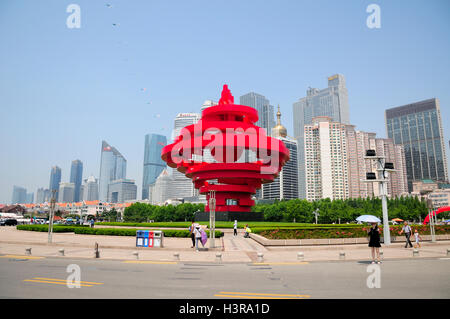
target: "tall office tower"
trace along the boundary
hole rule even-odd
[[[173,190],[174,179],[165,168],[157,178],[154,184],[150,186],[150,202],[155,205],[162,205],[167,200],[178,196]]]
[[[73,183],[66,183],[62,182],[61,184],[60,182],[59,193],[58,202],[63,203],[69,203],[73,202],[75,189],[75,184]]]
[[[202,106],[201,108],[201,112],[202,111],[207,108],[215,105],[218,105],[218,102],[211,100],[205,100],[205,101]]]
[[[134,180],[128,179],[121,179],[115,180],[110,182],[108,186],[108,196],[107,201],[111,203],[122,203],[129,200],[136,200],[137,196],[137,187]]]
[[[45,201],[45,189],[43,188],[38,188],[36,192],[36,204],[44,203]]]
[[[270,105],[270,101],[264,96],[254,92],[250,92],[240,97],[240,104],[248,106],[255,108],[258,112],[259,120],[255,124],[255,125],[265,129],[267,135],[270,135],[272,129],[275,125],[274,112],[274,106]]]
[[[412,192],[412,183],[417,180],[430,179],[437,181],[448,181],[448,175],[447,160],[445,148],[439,100],[435,98],[385,110],[385,116],[387,132],[388,137],[393,139],[394,143],[404,145],[408,183],[408,189]]]
[[[27,191],[25,188],[17,186],[13,186],[13,188],[11,204],[17,204],[26,203],[27,197]]]
[[[306,166],[306,198],[311,201],[318,200],[323,198],[338,199],[344,199],[349,198],[348,159],[347,134],[347,125],[333,121],[328,117],[315,117],[312,124],[304,126],[304,147]]]
[[[86,179],[84,181],[83,200],[86,201],[91,201],[98,200],[99,196],[98,187],[98,181],[95,177],[91,175]]]
[[[271,136],[282,140],[290,152],[290,159],[283,167],[278,176],[272,183],[262,184],[262,199],[276,199],[280,200],[285,199],[294,199],[298,198],[298,164],[297,160],[298,146],[296,140],[288,137],[286,128],[281,123],[281,114],[280,109],[278,106],[277,119],[277,125],[272,129]]]
[[[33,204],[34,202],[34,193],[27,193],[26,196],[26,203],[29,204]]]
[[[187,178],[184,174],[179,172],[175,169],[172,169],[172,173],[173,181],[172,186],[173,194],[176,194],[176,198],[183,198],[197,196],[199,191],[195,188],[191,179]],[[179,113],[176,117],[174,121],[174,128],[172,132],[172,140],[178,137],[181,133],[182,128],[189,125],[197,123],[200,119],[201,115],[197,113]]]
[[[149,199],[149,186],[154,183],[156,179],[166,166],[166,164],[161,158],[161,151],[163,147],[167,144],[167,140],[166,136],[161,135],[157,134],[147,134],[145,137],[144,158],[143,169],[142,194],[142,199]]]
[[[70,182],[75,184],[74,197],[74,202],[78,202],[83,198],[81,197],[80,196],[80,190],[82,181],[83,169],[83,163],[79,160],[74,160],[71,165]]]
[[[344,76],[339,74],[328,77],[328,87],[324,89],[309,88],[307,91],[307,96],[300,99],[293,104],[293,119],[294,135],[298,142],[299,182],[299,198],[306,198],[305,154],[304,153],[304,125],[311,125],[313,117],[324,116],[330,117],[332,121],[344,124],[350,124],[349,117],[348,95]]]
[[[49,187],[50,195],[50,201],[53,194],[52,191],[56,191],[55,196],[55,200],[58,200],[59,196],[58,192],[59,190],[59,185],[61,181],[61,168],[57,167],[59,166],[54,166],[51,168],[50,183]]]
[[[108,186],[111,181],[126,178],[126,169],[127,161],[122,155],[116,148],[109,145],[106,141],[102,141],[101,158],[99,180],[99,201],[107,201],[108,193]]]

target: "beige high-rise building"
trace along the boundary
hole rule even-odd
[[[334,122],[328,117],[315,117],[311,125],[305,125],[305,146],[306,198],[311,201],[324,198],[339,199],[379,196],[379,187],[377,183],[370,183],[364,182],[367,172],[376,172],[376,164],[371,160],[365,158],[366,150],[371,149],[376,150],[377,155],[384,156],[386,162],[392,162],[397,171],[389,174],[388,191],[388,197],[399,196],[407,191],[407,183],[405,157],[403,146],[394,144],[391,139],[376,138],[376,134],[355,130],[355,126]]]
[[[304,141],[305,161],[306,183],[306,198],[311,201],[318,200],[323,198],[338,199],[345,199],[349,197],[348,159],[347,134],[347,125],[332,121],[330,117],[321,116],[313,118],[312,123],[304,126]]]

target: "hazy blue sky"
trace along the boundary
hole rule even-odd
[[[62,181],[69,181],[71,160],[80,159],[84,164],[84,179],[90,174],[99,175],[100,151],[102,138],[115,147],[128,159],[127,177],[136,180],[140,199],[145,134],[153,132],[169,136],[176,113],[198,111],[205,99],[219,99],[223,83],[228,84],[235,98],[252,91],[265,95],[273,105],[280,104],[285,126],[292,135],[292,104],[305,94],[307,87],[326,88],[328,76],[337,73],[345,75],[349,96],[351,122],[360,130],[376,132],[378,136],[385,137],[384,109],[434,97],[440,99],[447,153],[450,130],[450,58],[450,1],[383,1],[267,0],[117,1],[71,0],[39,1],[1,0],[0,5],[0,203],[10,203],[13,185],[23,186],[33,193],[39,187],[48,187],[51,165],[62,167]],[[81,29],[70,29],[66,27],[67,6],[72,3],[81,6]],[[366,8],[373,2],[381,7],[381,29],[368,29]]]

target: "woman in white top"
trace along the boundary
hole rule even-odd
[[[234,223],[234,236],[237,236],[237,220],[235,220]]]
[[[195,239],[195,245],[196,251],[199,251],[199,241],[201,241],[201,234],[200,225],[196,224],[198,225],[195,225],[194,231]]]

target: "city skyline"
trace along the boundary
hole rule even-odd
[[[17,156],[1,157],[0,162],[0,203],[10,202],[13,185],[19,185],[36,194],[38,187],[48,188],[48,169],[57,164],[62,170],[62,181],[69,181],[70,163],[74,158],[82,159],[85,172],[98,177],[99,163],[98,144],[107,139],[120,150],[128,160],[128,175],[135,180],[141,193],[143,147],[141,138],[149,132],[162,134],[169,137],[174,117],[181,112],[198,112],[204,99],[218,100],[217,89],[226,82],[237,96],[254,91],[269,97],[273,105],[280,105],[286,127],[292,133],[292,105],[310,86],[321,88],[329,75],[338,73],[345,75],[352,123],[362,130],[375,133],[379,137],[386,137],[384,110],[432,98],[440,98],[445,144],[448,153],[450,101],[446,78],[450,67],[446,54],[450,45],[445,39],[449,29],[449,3],[438,0],[428,7],[414,0],[405,5],[380,1],[383,20],[381,30],[370,30],[365,25],[367,4],[325,2],[331,10],[323,11],[321,5],[311,2],[279,3],[274,11],[273,4],[258,3],[256,16],[248,15],[255,8],[254,4],[234,2],[230,5],[216,4],[147,4],[141,1],[142,12],[130,14],[130,4],[117,4],[105,14],[104,5],[80,1],[82,24],[80,30],[69,30],[65,25],[66,14],[64,5],[49,2],[44,11],[38,3],[23,4],[19,1],[0,5],[3,13],[0,30],[6,49],[0,53],[0,99],[2,124],[0,147]],[[206,31],[202,18],[212,11],[220,22],[232,17],[237,24],[225,26],[215,25]],[[87,119],[69,127],[67,121],[80,114],[88,115]],[[232,49],[216,45],[219,41],[233,43]],[[41,127],[50,117],[52,125],[51,131]],[[411,23],[416,20],[428,22],[422,26]],[[22,121],[19,131],[16,126],[19,117]],[[60,52],[59,58],[47,52]],[[210,45],[209,50],[198,50],[206,45]],[[186,48],[180,56],[179,45]],[[120,19],[120,27],[111,26]],[[23,154],[33,153],[33,160]],[[191,14],[184,15],[189,5]],[[93,118],[101,119],[94,126]],[[164,35],[156,31],[165,28]],[[50,46],[42,46],[43,40]]]

